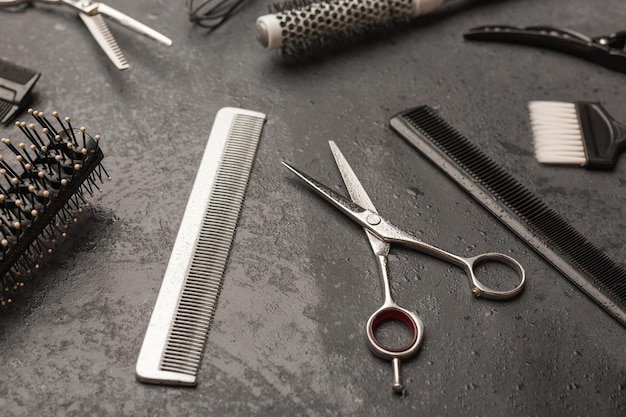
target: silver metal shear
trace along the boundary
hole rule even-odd
[[[153,29],[119,11],[103,3],[96,2],[92,2],[88,0],[0,0],[0,7],[14,7],[22,5],[27,6],[30,4],[39,3],[53,5],[65,5],[70,7],[79,12],[79,16],[100,46],[117,68],[121,70],[129,68],[129,65],[109,29],[103,17],[103,15],[134,31],[153,39],[166,46],[172,46],[172,40]]]
[[[380,274],[384,297],[383,305],[371,315],[366,325],[366,332],[369,348],[377,356],[392,362],[393,370],[393,391],[400,393],[404,390],[400,369],[401,360],[406,359],[416,354],[420,347],[424,334],[424,324],[416,314],[399,306],[392,298],[389,280],[389,264],[388,257],[391,244],[397,243],[446,261],[463,269],[469,278],[471,292],[476,297],[497,300],[513,299],[523,290],[526,280],[524,268],[516,259],[501,253],[486,253],[467,258],[456,255],[424,242],[395,226],[380,216],[349,164],[334,142],[330,141],[330,147],[351,199],[343,196],[285,162],[282,164],[299,177],[318,194],[329,202],[344,214],[364,228],[376,258]],[[477,267],[487,263],[496,263],[503,264],[513,270],[519,278],[519,283],[511,290],[501,291],[490,288],[479,281],[476,275]],[[389,348],[378,340],[375,331],[382,323],[390,320],[403,323],[411,333],[410,342],[402,348]]]

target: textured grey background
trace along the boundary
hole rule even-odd
[[[20,14],[0,13],[0,56],[44,73],[36,88],[35,107],[48,112],[55,109],[102,137],[106,166],[114,178],[45,268],[30,282],[15,305],[0,316],[0,416],[310,415],[549,416],[624,415],[626,404],[625,330],[388,128],[388,119],[401,110],[426,103],[439,109],[440,114],[622,266],[626,248],[624,240],[626,160],[610,173],[538,165],[532,154],[526,103],[531,99],[601,100],[617,119],[626,120],[625,76],[570,56],[524,46],[464,42],[461,33],[474,26],[496,23],[519,25],[553,24],[596,36],[625,28],[626,4],[621,0],[545,0],[459,1],[390,35],[305,63],[285,64],[279,55],[263,51],[255,41],[254,19],[266,11],[268,2],[253,1],[212,35],[187,22],[183,0],[111,0],[109,4],[169,35],[175,44],[168,49],[111,23],[113,33],[132,67],[121,73],[110,64],[73,11],[43,5]],[[223,106],[238,106],[268,114],[224,280],[224,286],[200,370],[198,387],[189,389],[143,385],[134,379],[135,362],[214,116]],[[330,185],[343,188],[326,142],[331,138],[338,143],[384,216],[428,241],[463,255],[493,250],[509,252],[526,266],[529,282],[523,296],[509,303],[473,299],[461,271],[425,256],[399,249],[392,256],[393,293],[400,304],[420,313],[427,327],[421,354],[403,366],[408,392],[401,398],[390,391],[391,365],[372,356],[364,343],[364,323],[381,301],[377,272],[364,232],[294,180],[279,163],[288,160]],[[14,128],[1,127],[2,136],[19,137]]]

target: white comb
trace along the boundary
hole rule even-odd
[[[223,108],[217,114],[187,205],[136,365],[136,376],[142,382],[173,385],[196,385],[198,369],[207,335],[209,331],[222,284],[222,278],[248,182],[250,172],[265,119],[265,114],[234,108]]]

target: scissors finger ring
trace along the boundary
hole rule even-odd
[[[375,355],[381,358],[392,362],[393,372],[393,376],[392,389],[396,392],[400,393],[404,390],[404,386],[400,368],[401,360],[406,359],[416,354],[420,348],[424,334],[424,325],[421,319],[415,314],[407,310],[400,307],[394,303],[384,305],[371,315],[366,325],[366,333],[368,342],[368,346]],[[383,323],[390,320],[397,321],[405,325],[410,330],[410,342],[401,348],[393,348],[385,346],[376,336],[376,329]]]

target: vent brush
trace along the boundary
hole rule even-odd
[[[28,110],[36,123],[15,122],[16,126],[27,139],[19,143],[4,137],[0,140],[5,146],[5,152],[0,157],[0,306],[10,305],[17,290],[24,285],[25,278],[39,268],[45,255],[51,253],[56,240],[66,236],[66,229],[75,221],[77,215],[89,206],[84,197],[85,193],[93,195],[94,190],[100,190],[96,182],[103,183],[103,177],[110,178],[101,164],[103,154],[99,146],[99,135],[93,137],[86,133],[85,128],[74,129],[68,117],[62,120],[56,112],[51,113],[57,123],[53,123],[41,112]]]
[[[609,114],[599,103],[589,102],[574,102],[534,101],[529,103],[529,108],[534,145],[536,159],[541,163],[554,164],[576,165],[590,169],[610,170],[614,168],[620,154],[626,146],[626,126],[614,120]]]
[[[274,6],[274,13],[259,17],[256,22],[258,39],[266,50],[280,49],[286,56],[297,56],[335,47],[354,39],[390,29],[395,25],[407,22],[411,19],[429,12],[451,0],[340,0],[316,2],[309,0],[295,0]]]

